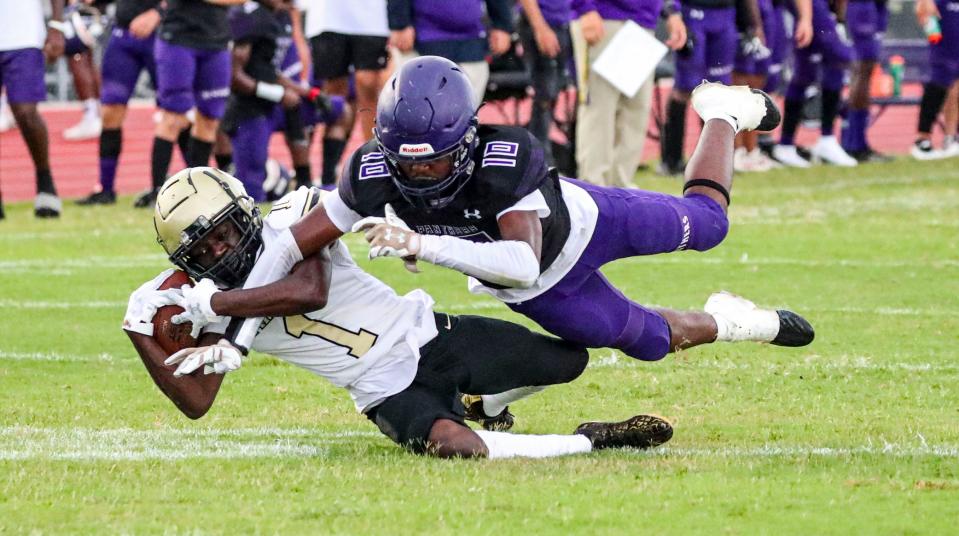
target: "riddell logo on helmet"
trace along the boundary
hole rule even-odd
[[[415,156],[431,154],[435,152],[432,146],[428,143],[424,143],[420,144],[402,144],[399,149],[399,154],[406,156]]]

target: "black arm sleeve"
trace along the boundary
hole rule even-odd
[[[412,25],[412,0],[388,0],[387,5],[388,25],[391,30],[400,30]]]
[[[492,27],[501,30],[508,32],[512,32],[514,28],[512,18],[511,3],[506,0],[486,0],[487,12],[491,22]]]

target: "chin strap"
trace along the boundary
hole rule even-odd
[[[729,191],[721,184],[712,180],[706,179],[691,179],[684,184],[684,194],[690,188],[696,186],[703,186],[717,191],[724,197],[727,203],[727,206],[731,205],[731,201]]]

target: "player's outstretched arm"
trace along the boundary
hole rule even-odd
[[[205,375],[201,369],[191,374],[176,378],[172,375],[177,366],[168,366],[163,363],[168,356],[153,337],[130,331],[126,331],[155,384],[186,416],[192,419],[198,419],[207,413],[214,401],[224,377],[224,374],[211,374]],[[203,336],[198,344],[203,345],[214,344],[222,337],[218,334],[208,334]]]

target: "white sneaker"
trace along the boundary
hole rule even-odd
[[[788,167],[805,168],[809,168],[811,163],[798,154],[795,145],[778,145],[778,144],[773,147],[772,154],[773,158],[780,163]]]
[[[770,170],[769,160],[757,149],[751,152],[747,151],[745,147],[735,149],[733,166],[735,172],[765,172]]]
[[[704,311],[712,315],[717,325],[717,341],[733,342],[744,341],[766,342],[782,346],[806,346],[814,340],[814,331],[811,325],[802,317],[792,311],[760,309],[752,302],[742,297],[723,291],[712,294],[708,299],[704,307]]]
[[[821,136],[814,146],[810,150],[813,158],[829,164],[844,167],[854,167],[858,165],[858,161],[847,153],[841,146],[835,136]]]
[[[14,128],[17,126],[16,122],[11,110],[8,105],[0,106],[0,132],[5,132]]]
[[[721,119],[730,122],[738,132],[753,130],[771,131],[779,124],[781,117],[779,110],[769,96],[760,90],[751,89],[747,86],[727,86],[720,83],[703,82],[693,90],[691,98],[692,105],[704,122],[713,119]]]
[[[955,136],[946,136],[944,140],[943,145],[942,153],[945,158],[950,158],[954,157],[959,156],[959,140],[957,140]]]
[[[756,165],[764,170],[780,169],[784,167],[783,165],[769,157],[761,150],[757,146],[750,154],[751,158],[758,164]]]
[[[912,157],[918,160],[936,160],[946,158],[946,156],[943,151],[935,149],[930,140],[926,139],[924,140],[917,140],[910,149],[910,153]]]
[[[64,131],[63,138],[69,141],[78,141],[96,138],[100,136],[102,128],[102,122],[99,116],[85,115],[80,122]]]

